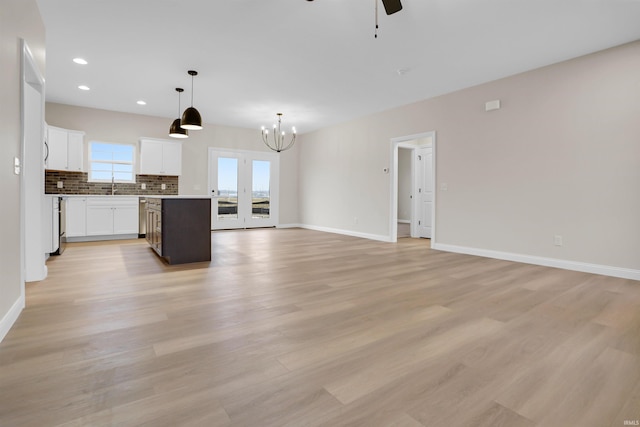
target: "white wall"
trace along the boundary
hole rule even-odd
[[[0,292],[0,339],[2,339],[22,308],[21,293],[22,288],[21,275],[22,252],[20,246],[20,177],[13,173],[13,165],[14,157],[21,158],[21,100],[20,96],[21,80],[21,38],[25,39],[31,49],[40,71],[44,76],[45,64],[45,30],[35,0],[3,0],[0,16],[0,118],[0,192],[3,202],[3,207],[0,211]]]
[[[390,139],[435,130],[437,134],[437,184],[447,183],[448,192],[437,188],[437,243],[464,248],[473,248],[640,271],[640,61],[640,41],[384,112],[300,136],[300,222],[315,228],[335,229],[381,237],[389,236],[390,194],[390,176],[381,170],[391,165]],[[502,110],[484,112],[485,101],[501,99]],[[563,235],[563,247],[553,246],[554,235]]]
[[[49,125],[85,131],[85,144],[93,139],[107,142],[136,143],[140,137],[171,139],[168,135],[168,130],[173,119],[117,112],[52,103],[46,103],[45,119]],[[188,139],[181,140],[183,148],[182,161],[182,175],[179,179],[179,194],[207,194],[208,186],[208,147],[257,151],[269,151],[262,143],[260,129],[246,129],[215,125],[205,123],[203,130],[191,131]],[[293,148],[280,154],[280,224],[296,223],[298,218],[297,205],[297,145]]]

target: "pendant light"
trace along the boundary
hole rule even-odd
[[[188,73],[192,78],[191,105],[191,107],[187,108],[182,115],[181,128],[191,130],[198,130],[202,129],[202,121],[201,116],[197,109],[193,108],[193,77],[197,75],[197,71],[189,70]]]
[[[176,138],[188,138],[188,130],[181,128],[181,121],[180,116],[173,121],[170,128],[169,136]],[[179,98],[178,107],[178,115],[180,115],[180,95],[185,89],[179,88],[174,89],[178,92],[178,100]]]

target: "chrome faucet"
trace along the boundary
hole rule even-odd
[[[113,175],[112,177],[111,194],[112,196],[115,195],[116,191],[117,191],[115,187],[115,179]]]

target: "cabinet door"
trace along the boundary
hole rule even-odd
[[[139,220],[137,203],[135,206],[122,206],[114,208],[113,213],[113,234],[138,234],[138,224]]]
[[[169,142],[164,144],[163,149],[163,165],[162,174],[176,176],[181,175],[182,155],[182,144],[178,142]]]
[[[113,213],[114,209],[110,206],[104,206],[98,205],[94,206],[88,205],[86,212],[87,217],[86,221],[87,233],[88,236],[105,235],[113,235]]]
[[[148,243],[153,246],[152,243],[152,238],[153,234],[152,229],[152,212],[150,209],[146,209],[145,213],[146,217],[146,223],[147,227],[146,231],[145,238]]]
[[[73,197],[66,200],[66,233],[67,237],[73,237],[86,236],[86,198],[79,198]]]
[[[140,164],[139,173],[145,175],[158,175],[162,173],[163,143],[159,141],[140,140]]]
[[[82,133],[73,132],[69,132],[68,136],[67,157],[67,166],[69,171],[83,171],[84,150],[83,143],[84,139]]]
[[[67,170],[68,142],[68,134],[66,130],[49,127],[48,130],[48,140],[49,154],[47,162],[47,168],[54,170]]]

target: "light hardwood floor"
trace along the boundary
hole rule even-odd
[[[261,229],[245,231],[224,231],[212,233],[213,262],[169,267],[160,261],[142,240],[72,244],[62,256],[49,260],[49,279],[27,286],[27,307],[0,346],[0,426],[35,426],[510,426],[620,426],[640,419],[640,282],[430,250],[428,240],[401,239],[397,245],[299,229]]]

